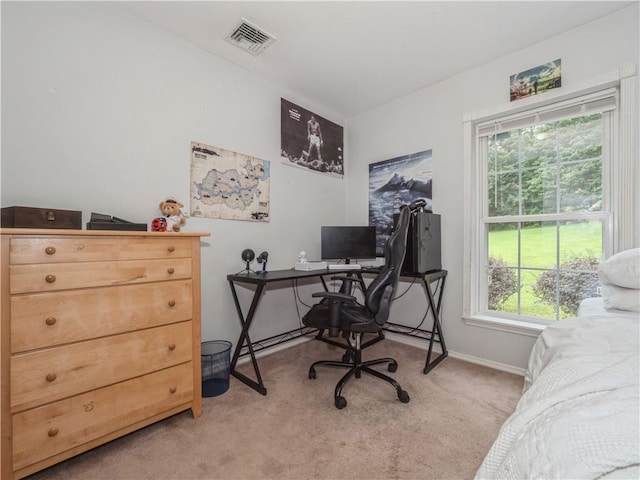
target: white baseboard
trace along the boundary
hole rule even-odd
[[[287,342],[272,346],[255,354],[256,358],[261,358],[286,349],[314,339],[314,336],[303,336],[287,341]],[[249,362],[251,359],[250,355],[247,355],[240,358],[237,362],[238,366],[239,365]]]
[[[448,353],[452,358],[456,358],[461,360],[514,374],[524,376],[527,370],[518,367],[473,356],[449,350]],[[426,340],[393,333],[394,332],[385,332],[385,337],[390,340],[405,344],[426,350],[428,347]],[[433,352],[442,353],[439,343],[434,343]]]
[[[525,369],[469,355],[456,352],[449,350],[449,356],[465,361],[514,374],[524,376],[526,371]],[[303,336],[269,348],[256,353],[256,358],[260,358],[314,339],[314,336]],[[415,347],[426,351],[428,345],[425,340],[391,332],[384,332],[387,339]],[[437,354],[442,353],[439,343],[434,343],[433,352]],[[243,364],[251,360],[248,355],[238,360],[237,364]]]
[[[428,342],[426,339],[413,337],[392,332],[385,331],[384,334],[387,339],[415,347],[421,349],[428,350]],[[439,344],[434,342],[433,352],[442,353],[442,350]]]
[[[449,351],[449,355],[454,358],[456,358],[472,363],[481,365],[498,370],[503,371],[525,377],[526,369],[481,358],[456,352]]]

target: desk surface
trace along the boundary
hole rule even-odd
[[[333,269],[321,269],[306,271],[291,269],[269,271],[265,273],[245,272],[227,275],[227,280],[255,284],[266,284],[271,282],[314,277],[328,275],[352,273],[377,273],[379,270],[375,268],[365,268],[356,270],[352,269],[337,270]],[[425,277],[431,281],[446,275],[447,270],[438,270],[440,271],[430,272],[423,275],[418,274],[414,275],[408,275],[402,274],[402,276],[409,276],[419,278]]]
[[[291,269],[269,271],[265,273],[246,272],[227,275],[227,280],[255,284],[264,284],[279,281],[315,277],[326,275],[363,272],[367,270],[355,270],[351,269],[337,270],[330,270],[325,268],[314,270],[306,271]]]

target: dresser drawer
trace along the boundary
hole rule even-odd
[[[10,244],[10,264],[57,263],[107,261],[143,259],[187,258],[191,256],[191,240],[183,238],[127,238],[125,249],[122,242],[110,237],[39,237],[34,238],[12,238]]]
[[[10,372],[11,384],[11,412],[16,412],[101,387],[192,360],[192,323],[188,321],[159,327],[24,353],[12,355]]]
[[[140,260],[105,262],[12,265],[10,269],[11,283],[9,291],[13,294],[53,291],[77,288],[82,288],[128,284],[190,278],[192,274],[192,264],[189,258],[178,258],[166,260]]]
[[[18,295],[11,297],[11,347],[12,353],[47,347],[188,320],[192,319],[192,280],[180,280],[166,282],[44,293]]]
[[[13,469],[18,470],[24,467],[106,435],[119,429],[188,402],[193,398],[193,366],[191,362],[103,388],[20,413],[13,416]]]

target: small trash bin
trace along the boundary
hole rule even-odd
[[[230,358],[231,342],[220,340],[208,341],[201,344],[202,393],[202,397],[214,397],[220,395],[228,390],[230,373]]]

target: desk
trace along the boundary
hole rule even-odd
[[[271,271],[264,273],[247,272],[227,275],[227,279],[230,285],[236,309],[242,326],[241,334],[235,348],[230,367],[230,373],[244,383],[263,395],[267,393],[255,356],[255,352],[267,347],[255,348],[255,344],[250,339],[249,332],[258,304],[265,286],[269,283],[318,277],[326,291],[327,286],[323,276],[349,272],[354,270],[330,270],[326,269],[306,271],[290,270]],[[253,284],[256,288],[248,312],[244,316],[236,291],[236,283]],[[256,376],[256,381],[235,370],[236,364],[246,343]],[[283,337],[277,344],[297,338],[315,330],[308,328],[301,328],[260,341],[268,341],[279,337]]]
[[[319,278],[326,291],[327,287],[324,276],[340,274],[358,274],[367,273],[367,269],[359,270],[346,269],[342,270],[330,270],[326,269],[307,271],[299,271],[291,269],[259,273],[249,272],[227,275],[235,305],[242,328],[240,336],[235,348],[230,367],[230,373],[239,380],[263,395],[267,393],[258,365],[255,352],[303,336],[318,330],[306,327],[300,328],[255,342],[250,341],[249,331],[260,299],[265,286],[270,283],[309,278]],[[384,330],[420,338],[428,338],[429,342],[428,354],[423,373],[426,374],[448,356],[443,336],[440,318],[441,308],[441,301],[447,272],[442,270],[436,272],[415,276],[422,279],[429,304],[427,314],[431,312],[433,319],[433,327],[431,331],[403,326],[398,324],[388,323]],[[256,289],[246,315],[244,314],[237,295],[236,284],[245,284],[256,285]],[[240,355],[250,355],[256,381],[235,370]],[[442,352],[437,358],[431,361],[432,350],[434,342],[441,344]],[[262,347],[261,342],[275,341],[276,342]],[[436,288],[432,289],[430,284],[437,282]],[[437,291],[437,300],[433,295]],[[242,354],[244,348],[247,352]]]
[[[440,271],[429,272],[423,275],[412,275],[412,277],[421,279],[426,293],[428,304],[428,308],[425,318],[430,312],[433,319],[432,329],[428,330],[387,322],[382,330],[420,338],[425,338],[429,340],[428,352],[423,373],[427,374],[448,356],[448,352],[442,332],[441,315],[441,303],[447,274],[447,270],[438,270]],[[434,343],[439,343],[442,351],[437,357],[431,360]],[[436,288],[431,288],[434,283]]]

